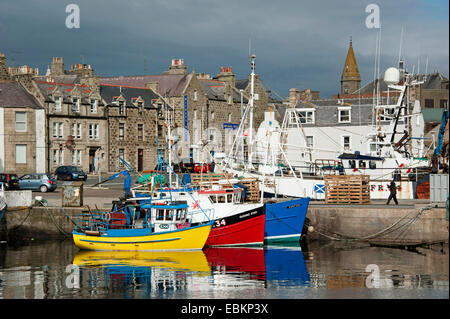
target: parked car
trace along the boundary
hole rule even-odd
[[[18,174],[0,173],[0,184],[3,184],[5,190],[15,190],[19,189],[19,185],[18,181],[19,179],[17,175]]]
[[[37,173],[35,174],[27,174],[20,177],[19,182],[19,189],[30,190],[38,190],[42,192],[53,191],[57,188],[57,183],[53,176],[47,174]]]
[[[87,173],[83,172],[81,168],[74,166],[59,166],[55,171],[55,175],[58,180],[81,180],[86,181],[87,179]]]

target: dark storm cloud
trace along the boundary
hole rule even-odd
[[[340,78],[351,35],[363,83],[370,81],[373,75],[376,29],[366,29],[365,20],[368,14],[364,8],[374,1],[280,1],[234,0],[221,1],[205,0],[175,0],[87,1],[83,0],[55,1],[46,0],[30,1],[0,1],[0,25],[1,51],[7,54],[9,64],[26,64],[39,67],[41,73],[45,72],[52,56],[63,56],[66,65],[83,62],[91,64],[99,75],[140,74],[144,73],[144,57],[148,74],[156,74],[166,70],[172,58],[183,58],[190,69],[216,75],[220,66],[232,66],[237,78],[246,78],[249,72],[248,57],[248,45],[251,38],[252,52],[256,54],[257,71],[268,86],[282,96],[287,96],[290,87],[309,88],[321,91],[321,96],[326,97],[339,92]],[[448,1],[424,1],[402,0],[398,1],[379,1],[382,28],[381,59],[381,73],[387,67],[397,64],[401,28],[404,27],[403,54],[411,71],[419,56],[423,72],[427,55],[429,71],[436,69],[448,76]],[[65,8],[70,2],[80,6],[80,29],[66,29],[65,24],[67,14]]]

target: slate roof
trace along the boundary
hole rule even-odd
[[[437,72],[432,74],[426,74],[426,81],[422,85],[422,89],[441,89],[441,83],[449,79]],[[363,94],[368,93],[373,93],[374,85],[379,82],[380,87],[380,91],[387,91],[388,89],[387,85],[381,77],[377,79],[372,81],[368,83],[352,94],[357,94],[359,93]],[[414,76],[415,79],[422,80],[425,76],[424,74]]]
[[[100,94],[102,98],[110,106],[115,99],[115,98],[121,95],[125,98],[127,107],[137,107],[133,104],[136,98],[141,97],[144,101],[144,108],[155,108],[152,103],[160,97],[152,90],[145,88],[139,88],[108,85],[100,85]]]
[[[373,98],[355,98],[353,99],[344,99],[344,105],[340,104],[339,99],[334,99],[314,100],[309,102],[303,101],[299,101],[296,106],[296,109],[302,108],[315,110],[314,124],[301,124],[305,126],[333,126],[337,125],[341,126],[368,125],[372,123],[373,111]],[[351,123],[338,123],[338,111],[339,107],[345,107],[347,106],[351,106]],[[277,105],[278,112],[278,116],[277,120],[279,121],[283,119],[287,107],[286,103]]]
[[[214,80],[204,80],[200,79],[199,81],[201,85],[203,90],[207,96],[209,100],[226,101],[225,90],[226,86],[225,82]],[[240,92],[236,88],[232,88],[233,96],[233,102],[240,102],[241,98]],[[248,99],[243,95],[243,103],[248,103]]]
[[[0,107],[30,107],[36,109],[41,109],[43,108],[36,99],[35,97],[28,93],[24,87],[19,83],[15,81],[0,81]]]
[[[81,97],[81,103],[86,105],[90,104],[89,98],[91,94],[91,90],[85,85],[80,85],[72,84],[67,82],[49,82],[38,80],[34,80],[37,86],[45,98],[45,102],[54,102],[54,99],[52,95],[53,91],[57,88],[59,89],[59,92],[61,92],[63,97],[63,102],[68,104],[72,103],[71,98],[73,94],[73,91],[76,87]],[[99,106],[104,106],[100,101]]]
[[[147,83],[152,82],[159,82],[159,87],[158,92],[163,96],[176,96],[181,95],[187,85],[192,77],[192,73],[187,74],[168,74],[154,75],[130,76],[104,77],[100,78],[100,84],[104,84],[121,85],[125,86],[145,88]]]

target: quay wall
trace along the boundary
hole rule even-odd
[[[434,208],[421,211],[422,208],[413,205],[404,207],[379,207],[379,205],[310,205],[308,211],[306,225],[315,227],[312,232],[304,232],[308,240],[337,240],[349,239],[354,240],[374,234],[378,234],[363,240],[372,243],[400,245],[417,245],[426,243],[447,242],[449,237],[448,222],[445,208]],[[70,237],[76,220],[76,216],[87,209],[86,207],[17,207],[8,209],[3,217],[8,241],[62,239]]]
[[[305,236],[309,239],[342,240],[349,240],[364,241],[376,244],[397,245],[418,245],[427,243],[448,242],[449,236],[449,222],[446,217],[446,209],[435,207],[428,209],[424,209],[425,206],[419,207],[413,205],[405,207],[379,207],[379,205],[310,205],[307,215],[307,224],[315,228]]]
[[[88,208],[85,207],[15,207],[13,208],[8,208],[4,216],[6,225],[8,242],[36,240],[61,239],[72,237],[71,233],[74,228],[73,222],[76,222],[76,216]]]

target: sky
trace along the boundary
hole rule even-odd
[[[397,66],[401,42],[401,54],[409,71],[438,71],[448,78],[449,71],[449,2],[445,0],[411,0],[383,1],[343,0],[337,1],[261,0],[68,0],[0,0],[0,51],[6,54],[9,66],[27,65],[39,68],[40,74],[45,72],[53,56],[63,57],[66,69],[72,64],[81,63],[91,64],[98,76],[160,74],[167,70],[173,58],[183,58],[189,70],[216,76],[222,66],[232,67],[237,79],[247,78],[250,72],[249,47],[256,56],[256,73],[260,75],[264,85],[278,98],[288,97],[290,88],[319,90],[321,98],[328,98],[340,91],[340,79],[351,37],[363,85],[373,79],[377,33],[381,34],[380,75],[389,67]],[[75,4],[79,7],[80,21],[79,28],[67,28],[66,21],[71,12],[65,13],[68,4]],[[375,16],[373,11],[366,12],[366,6],[375,4],[379,9],[380,28],[368,28],[366,20]]]

